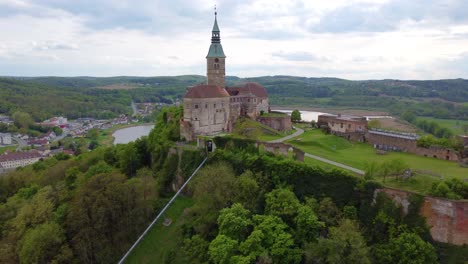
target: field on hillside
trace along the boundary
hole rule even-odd
[[[121,84],[114,84],[103,86],[99,86],[94,88],[100,89],[111,90],[126,90],[133,89],[141,87],[141,85],[132,84],[128,84],[125,83]]]
[[[465,134],[468,134],[463,131],[463,125],[468,125],[468,121],[462,120],[445,119],[441,119],[426,117],[418,117],[418,120],[422,120],[433,121],[440,125],[440,127],[446,128],[450,129],[455,135]]]
[[[436,159],[419,156],[407,153],[389,152],[384,155],[378,155],[374,149],[369,144],[350,142],[342,138],[336,136],[324,134],[320,129],[308,131],[298,137],[287,142],[309,153],[341,163],[363,170],[365,170],[367,163],[374,161],[380,163],[395,159],[403,159],[413,171],[418,171],[418,175],[408,182],[392,182],[390,178],[386,184],[395,187],[400,187],[405,184],[411,186],[412,189],[422,192],[428,188],[432,182],[436,181],[442,178],[451,178],[468,179],[468,168],[462,168],[455,162]],[[317,163],[310,161],[306,160],[307,163]]]

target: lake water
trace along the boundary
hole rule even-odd
[[[299,110],[299,111],[301,114],[301,118],[304,122],[305,121],[309,122],[313,120],[317,121],[318,120],[318,116],[323,114],[327,114],[327,113],[311,111],[307,111]],[[289,114],[289,115],[291,114],[293,110],[273,110],[275,111]]]
[[[141,137],[149,135],[150,131],[153,129],[154,125],[149,125],[145,126],[138,126],[120,129],[114,132],[112,136],[116,139],[114,139],[114,144],[126,144],[130,142],[132,142]]]

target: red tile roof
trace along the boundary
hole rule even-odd
[[[265,88],[261,85],[257,83],[246,83],[244,86],[240,87],[228,87],[227,89],[230,95],[246,95],[250,93],[256,96],[257,97],[268,97],[268,94]]]
[[[0,162],[12,161],[19,160],[23,160],[28,159],[39,158],[43,156],[37,152],[13,152],[15,153],[3,154],[5,155],[0,155]]]
[[[203,85],[199,85],[189,88],[189,89],[185,95],[184,98],[213,98],[228,97],[230,96],[228,92],[223,88],[218,86],[212,85],[207,85],[201,84]]]

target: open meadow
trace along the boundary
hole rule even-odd
[[[468,168],[461,167],[455,162],[448,161],[420,156],[408,153],[394,152],[388,152],[383,155],[377,154],[370,144],[350,142],[340,137],[325,134],[320,130],[316,129],[307,131],[302,135],[286,142],[299,148],[308,153],[312,154],[363,170],[366,170],[366,163],[373,162],[381,163],[395,159],[402,159],[415,174],[417,175],[406,181],[397,181],[393,178],[387,178],[385,184],[394,187],[400,187],[424,193],[429,189],[433,182],[454,177],[461,179],[468,179]],[[304,161],[311,165],[317,165],[326,169],[330,169],[334,166],[329,165],[325,165],[321,162],[309,159]],[[377,181],[383,181],[383,179],[378,178]]]

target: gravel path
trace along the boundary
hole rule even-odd
[[[338,167],[351,171],[360,175],[364,175],[366,173],[365,172],[356,168],[340,163],[327,159],[314,155],[307,153],[304,155],[310,158],[318,160],[335,166]],[[300,128],[296,127],[295,126],[296,132],[292,134],[282,138],[270,141],[268,142],[271,143],[279,143],[290,139],[299,136],[304,133],[304,130]]]

